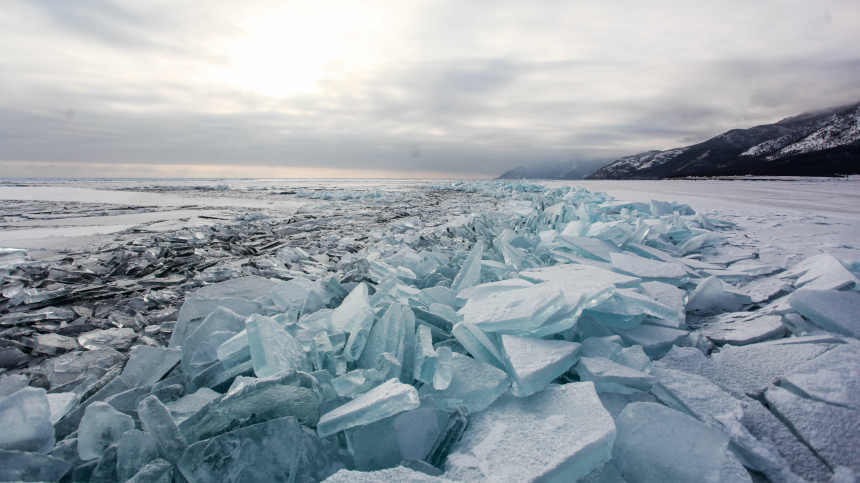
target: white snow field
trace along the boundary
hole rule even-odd
[[[593,482],[852,482],[860,472],[860,183],[855,179],[752,179],[726,180],[533,182],[400,180],[0,180],[0,481],[68,481]]]

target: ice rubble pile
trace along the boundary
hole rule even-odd
[[[295,193],[295,197],[312,199],[342,201],[357,200],[364,202],[377,203],[388,203],[396,201],[401,201],[418,199],[422,198],[421,194],[416,192],[407,192],[403,193],[377,189],[369,190],[323,190],[315,189],[307,190],[303,188],[299,188]]]
[[[676,203],[617,203],[581,188],[548,190],[523,183],[460,183],[435,187],[482,195],[494,200],[495,210],[433,224],[432,218],[398,219],[369,238],[364,249],[339,261],[340,273],[299,275],[288,281],[249,276],[207,285],[185,299],[167,347],[134,346],[127,354],[114,349],[116,334],[101,334],[77,350],[44,362],[51,389],[29,387],[26,376],[0,378],[0,479],[33,481],[381,481],[587,481],[591,482],[752,481],[748,470],[776,482],[845,480],[860,470],[860,341],[860,295],[856,275],[829,254],[814,256],[786,271],[757,259],[756,254],[728,249],[719,231],[733,227]],[[293,264],[309,257],[301,249],[284,247],[277,258]]]

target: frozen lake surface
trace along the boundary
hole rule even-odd
[[[418,180],[0,180],[0,425],[0,480],[57,481],[64,477],[105,481],[219,480],[378,481],[699,481],[744,482],[849,481],[860,472],[860,317],[860,183],[856,180],[795,179],[521,182]]]

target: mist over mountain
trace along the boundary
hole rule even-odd
[[[510,170],[501,175],[496,179],[536,179],[559,180],[568,180],[585,179],[607,164],[607,160],[592,160],[590,161],[563,161],[559,162],[551,161],[537,162],[526,164]]]
[[[656,179],[693,176],[761,175],[766,176],[825,176],[860,173],[860,102],[850,105],[809,112],[784,119],[773,124],[756,126],[748,129],[733,129],[699,144],[663,151],[655,150],[621,158],[590,175],[588,179]]]

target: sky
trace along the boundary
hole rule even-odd
[[[770,123],[801,112],[860,101],[860,2],[854,0],[762,1],[583,1],[435,0],[371,1],[165,0],[129,1],[103,0],[5,0],[0,3],[0,168],[0,176],[114,177],[406,177],[491,178],[524,163],[547,161],[607,161],[653,149],[667,149],[697,143],[730,129]]]

